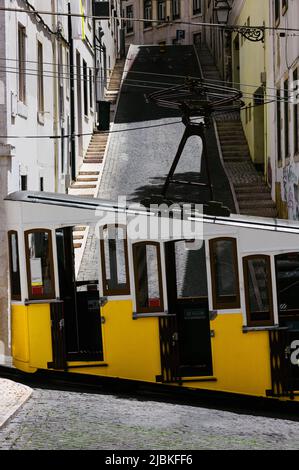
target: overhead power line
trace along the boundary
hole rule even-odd
[[[126,78],[121,82],[126,86],[133,86],[146,88],[159,89],[166,89],[166,86],[173,86],[173,82],[161,82],[150,80],[138,79],[140,80],[134,79]],[[43,78],[54,78],[66,80],[70,78],[71,74],[64,72],[63,73],[47,71],[42,74]],[[267,99],[269,98],[273,98],[277,101],[285,103],[293,104],[293,99],[287,99],[283,96],[279,98],[275,95],[264,93],[263,97]],[[19,73],[19,69],[16,67],[4,67],[4,68],[0,66],[0,73],[5,72],[9,74],[13,74],[17,75]],[[38,77],[41,75],[37,69],[30,69],[26,71],[22,70],[22,73],[28,76],[34,77]],[[212,80],[202,79],[205,85],[213,85],[217,83],[224,82]],[[242,93],[244,98],[254,98],[255,94],[243,91]],[[201,80],[201,77],[193,77],[181,76],[182,79],[188,79]],[[80,81],[89,83],[89,77],[85,78],[83,74],[80,77]],[[93,83],[102,83],[101,78],[96,78],[94,75],[93,79]],[[152,75],[162,76],[162,74],[154,74]],[[290,98],[294,95],[291,92],[289,98]],[[78,74],[74,77],[78,80]],[[144,72],[135,72],[141,74]],[[231,84],[234,82],[227,82]],[[159,87],[155,85],[160,85]]]
[[[84,13],[83,15],[81,14],[65,12],[52,12],[48,10],[32,10],[9,7],[0,7],[0,11],[6,11],[33,14],[54,16],[61,17],[63,16],[68,17],[76,17],[85,19],[104,20],[111,20],[111,18],[121,21],[140,22],[154,23],[161,24],[178,24],[199,26],[203,27],[220,29],[221,30],[228,30],[234,28],[244,28],[244,25],[224,25],[216,23],[211,23],[188,21],[177,19],[173,20],[159,19],[153,19],[129,17],[115,16],[101,16],[91,15]],[[251,25],[246,27],[246,29],[260,29],[278,31],[292,31],[299,32],[299,28],[292,28],[274,27],[262,25],[257,25],[255,26]]]

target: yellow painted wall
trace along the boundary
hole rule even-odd
[[[244,40],[239,35],[240,49],[240,81],[242,85],[240,89],[244,93],[243,99],[247,106],[251,103],[252,107],[254,104],[252,95],[261,85],[261,73],[267,70],[268,33],[266,33],[265,43],[259,42],[252,42],[248,40]],[[240,14],[235,23],[241,26],[246,25],[249,17],[250,19],[250,26],[262,26],[264,22],[267,26],[269,23],[269,7],[268,2],[264,1],[250,0],[245,0]],[[254,108],[251,109],[251,121],[246,124],[245,115],[245,110],[241,110],[241,118],[253,161],[259,163],[257,154],[255,156],[254,135]],[[267,109],[266,107],[264,120],[265,130],[264,134],[265,150],[265,159],[267,156],[267,124],[266,119]],[[236,36],[235,32],[232,37],[232,45]],[[267,168],[266,160],[265,162],[265,168]],[[253,87],[245,85],[255,85]]]

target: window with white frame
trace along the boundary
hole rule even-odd
[[[172,8],[172,18],[173,20],[181,18],[180,17],[180,0],[172,0],[171,6]]]
[[[158,0],[158,20],[162,21],[166,20],[166,0]]]
[[[193,15],[197,15],[202,13],[202,0],[193,0]]]
[[[147,28],[152,26],[152,24],[150,20],[152,20],[152,0],[144,0],[144,19],[148,21],[145,21],[144,24],[144,28]]]
[[[126,33],[129,34],[133,32],[134,31],[133,18],[134,16],[133,5],[128,5],[126,8]]]

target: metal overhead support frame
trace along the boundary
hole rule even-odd
[[[166,178],[162,192],[162,197],[165,198],[170,184],[183,184],[191,186],[205,187],[209,188],[210,202],[215,205],[213,187],[211,180],[211,175],[207,151],[207,144],[206,129],[210,126],[212,115],[225,113],[240,110],[244,104],[242,100],[242,94],[239,90],[221,85],[210,84],[205,80],[201,78],[196,79],[187,78],[184,84],[178,85],[171,88],[157,91],[147,96],[148,100],[157,104],[158,106],[181,111],[182,115],[182,121],[185,126],[185,130],[169,172]],[[197,136],[201,138],[202,144],[202,161],[206,164],[207,182],[205,183],[184,181],[175,179],[174,175],[186,144],[190,136]],[[202,120],[199,122],[194,122],[195,119]]]

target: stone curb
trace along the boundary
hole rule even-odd
[[[31,388],[25,385],[11,381],[11,380],[0,378],[0,429],[18,410],[30,397],[33,392]]]

